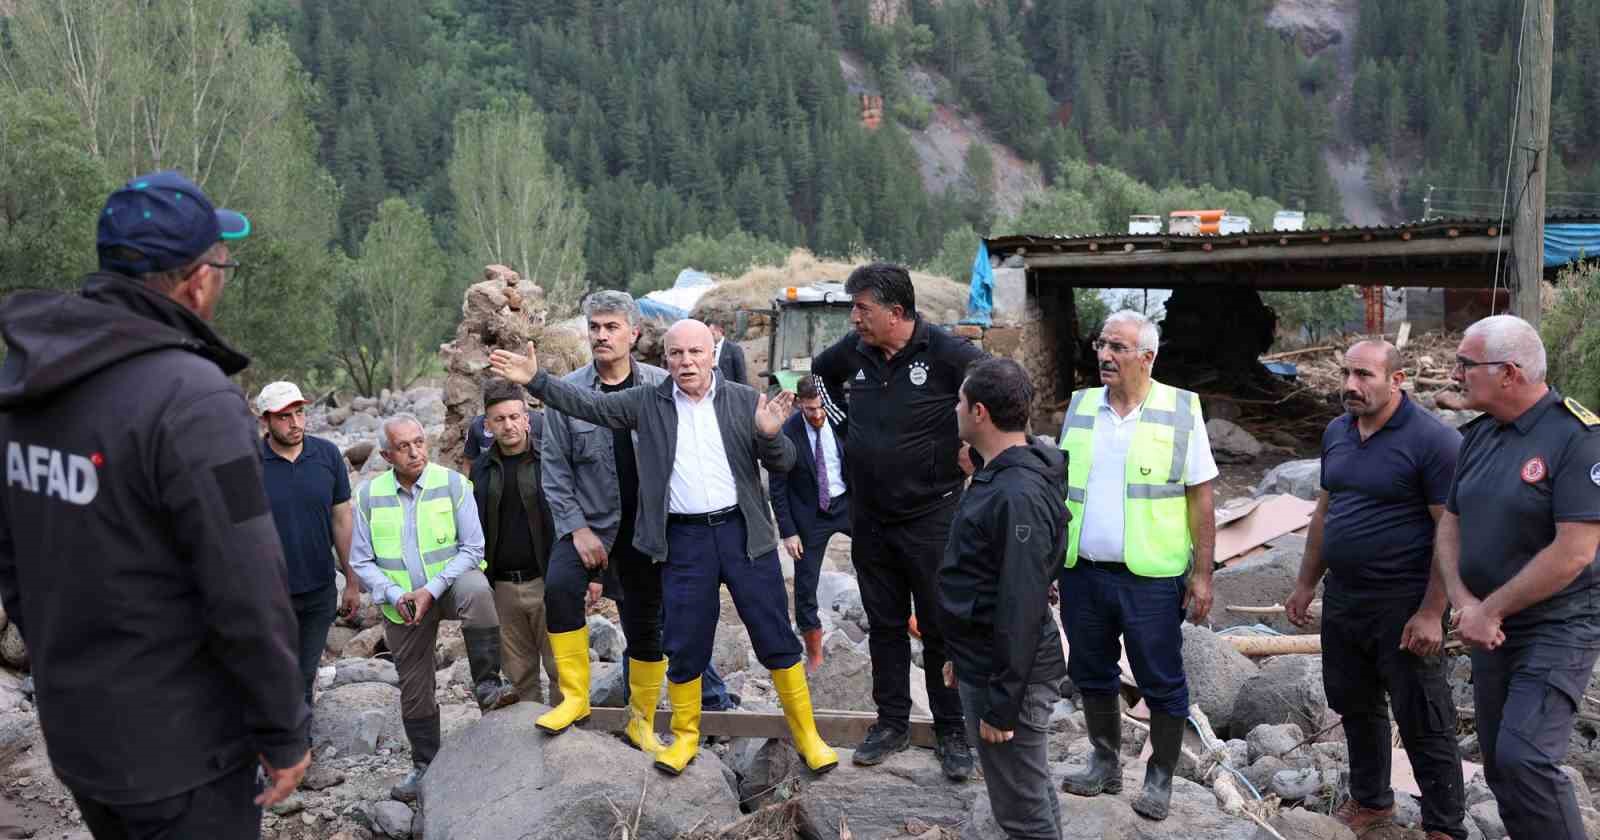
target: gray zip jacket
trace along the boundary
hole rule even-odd
[[[633,546],[659,563],[666,559],[669,486],[677,443],[677,414],[670,377],[652,386],[638,386],[622,392],[600,393],[551,376],[541,369],[527,387],[530,393],[555,411],[607,428],[635,429],[639,483],[639,507]],[[788,472],[797,457],[792,443],[782,432],[771,438],[759,433],[753,424],[759,393],[747,386],[717,377],[713,399],[719,426],[736,486],[738,505],[747,527],[747,556],[753,559],[776,549],[777,539],[757,461],[773,472]]]
[[[584,527],[590,528],[601,541],[609,554],[620,530],[621,501],[611,429],[552,410],[547,414],[540,456],[543,467],[542,488],[554,520],[556,542]],[[597,369],[591,363],[561,378],[566,382],[601,394],[601,382]],[[656,386],[667,379],[667,373],[660,368],[632,360],[636,386]],[[636,429],[632,434],[636,454],[639,450],[640,434]],[[643,510],[636,514],[635,533],[639,532]]]

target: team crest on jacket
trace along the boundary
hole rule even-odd
[[[912,384],[920,387],[926,383],[928,376],[927,365],[923,362],[919,361],[912,364],[909,373],[909,378]]]
[[[1531,484],[1537,483],[1545,478],[1547,473],[1547,466],[1542,456],[1535,456],[1525,462],[1521,469],[1521,477],[1524,482]]]
[[[1596,463],[1591,468],[1590,474],[1591,482],[1600,487],[1600,463]]]
[[[1015,534],[1018,541],[1025,544],[1031,537],[1031,526],[1025,525],[1015,526]]]

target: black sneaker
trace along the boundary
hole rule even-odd
[[[973,777],[975,764],[973,754],[964,732],[960,730],[954,730],[949,732],[938,734],[935,749],[935,754],[946,777],[953,781],[964,781]]]
[[[859,746],[854,750],[852,760],[854,764],[861,766],[872,766],[882,763],[889,755],[907,749],[910,743],[908,731],[899,729],[877,722],[870,727],[867,734]]]

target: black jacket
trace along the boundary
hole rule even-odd
[[[725,338],[717,365],[717,369],[725,381],[729,381],[749,385],[747,362],[742,346],[730,338]]]
[[[291,608],[282,551],[263,485],[256,429],[242,392],[227,377],[249,364],[189,310],[122,277],[99,274],[87,277],[81,296],[42,292],[15,293],[0,306],[0,328],[10,351],[0,372],[0,445],[6,446],[7,480],[0,494],[0,593],[31,654],[41,723],[55,772],[77,794],[113,805],[168,798],[209,782],[263,755],[276,767],[290,766],[306,754],[308,720],[297,662],[297,623]]]
[[[1028,684],[1058,681],[1067,674],[1060,634],[1048,611],[1047,592],[1063,561],[1068,515],[1065,504],[1066,453],[1036,441],[1029,445],[1009,448],[974,474],[954,520],[938,575],[938,588],[947,652],[961,681],[988,689],[988,710],[983,719],[1003,731],[1016,729],[1020,704]]]
[[[811,534],[820,513],[814,447],[809,426],[803,414],[797,411],[784,424],[782,432],[789,437],[796,450],[795,465],[787,472],[769,472],[768,479],[772,507],[777,521],[780,538]],[[849,463],[843,429],[829,419],[837,446],[840,467],[848,483]]]
[[[915,518],[953,500],[966,479],[956,459],[960,446],[954,410],[967,365],[985,355],[976,346],[918,318],[910,343],[890,360],[851,333],[817,355],[811,369],[825,385],[825,400],[848,416],[845,425],[853,458],[847,476],[856,510],[888,523]]]
[[[547,575],[549,556],[553,545],[555,529],[552,514],[542,491],[542,464],[539,453],[543,436],[544,418],[542,411],[529,410],[530,436],[528,457],[522,459],[519,466],[517,484],[525,512],[530,512],[529,523],[536,564],[541,576]],[[470,477],[485,538],[486,575],[493,581],[496,567],[500,519],[499,507],[505,483],[503,466],[498,447],[491,442],[472,464]]]

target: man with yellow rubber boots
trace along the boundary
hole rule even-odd
[[[1215,532],[1211,481],[1217,476],[1197,395],[1151,379],[1160,336],[1156,325],[1142,314],[1125,310],[1110,315],[1094,345],[1103,387],[1077,391],[1071,397],[1059,444],[1068,454],[1067,507],[1071,515],[1063,567],[1059,577],[1062,621],[1070,648],[1068,673],[1081,692],[1093,751],[1087,768],[1064,777],[1063,790],[1081,796],[1120,792],[1119,635],[1125,641],[1130,664],[1151,715],[1151,756],[1147,764],[1142,795],[1131,804],[1136,812],[1154,821],[1166,818],[1190,703],[1183,666],[1181,624],[1185,611],[1197,623],[1209,613]]]
[[[517,692],[500,676],[500,632],[493,591],[484,571],[484,538],[470,481],[459,473],[429,461],[426,435],[419,420],[403,413],[382,423],[378,451],[393,468],[360,485],[355,494],[356,521],[351,552],[352,567],[387,619],[385,637],[400,679],[402,722],[412,749],[413,771],[390,792],[396,800],[415,801],[423,774],[438,751],[441,739],[439,710],[435,698],[434,652],[440,620],[461,620],[476,701],[484,712],[517,702]]]

